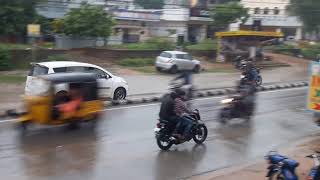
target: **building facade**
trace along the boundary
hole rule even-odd
[[[81,3],[85,2],[92,4],[104,6],[106,11],[110,12],[117,21],[117,25],[114,27],[114,31],[109,39],[109,43],[116,44],[136,42],[143,41],[153,37],[157,37],[166,38],[174,42],[199,42],[209,37],[213,37],[214,33],[211,29],[210,24],[212,20],[209,13],[209,9],[216,4],[225,2],[228,0],[166,0],[163,9],[147,10],[140,7],[134,4],[134,0],[123,0],[119,1],[115,0],[85,0],[54,0],[38,4],[38,13],[49,18],[62,18],[71,9],[80,7]]]
[[[298,40],[302,39],[302,30],[303,24],[299,21],[297,17],[290,15],[287,9],[288,5],[290,5],[290,0],[242,0],[241,3],[244,7],[249,9],[250,16],[246,22],[242,25],[240,25],[240,30],[249,30],[268,31],[283,32],[287,40],[294,40],[292,39]]]

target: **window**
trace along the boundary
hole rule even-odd
[[[33,66],[28,75],[31,76],[45,75],[48,74],[48,70],[49,70],[48,68],[43,66],[42,66],[37,65]]]
[[[170,58],[173,56],[171,54],[166,52],[162,52],[160,55],[161,57]]]
[[[254,9],[254,14],[260,14],[261,13],[261,9],[257,7],[257,8]]]
[[[68,67],[66,68],[66,72],[85,72],[85,67],[75,66],[71,66],[73,67]]]
[[[184,54],[177,54],[175,55],[177,59],[184,59]]]
[[[183,56],[184,58],[182,59],[192,60],[193,59],[191,55],[187,54],[184,54]]]
[[[101,70],[96,68],[90,67],[89,66],[86,70],[86,72],[93,73],[97,75],[97,78],[101,79],[105,78],[109,78],[110,76],[108,74]]]
[[[275,15],[279,15],[280,13],[280,11],[278,7],[275,7],[274,9],[274,13]]]
[[[267,15],[268,13],[269,15],[269,8],[264,8],[263,14]]]
[[[65,67],[62,67],[58,68],[53,68],[54,72],[57,73],[63,73],[67,71],[67,68]]]

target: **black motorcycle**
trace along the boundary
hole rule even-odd
[[[155,133],[155,137],[158,145],[160,149],[164,150],[168,150],[173,144],[177,145],[193,139],[195,143],[200,144],[201,144],[206,140],[208,132],[206,125],[201,121],[200,114],[198,110],[195,110],[193,114],[190,115],[193,121],[193,123],[192,127],[190,131],[190,138],[185,140],[182,140],[177,137],[172,133],[175,128],[168,121],[164,120],[159,120],[155,129],[154,128]]]
[[[242,118],[248,120],[250,120],[254,112],[254,110],[255,104],[253,104],[249,107],[238,107],[240,106],[239,103],[240,102],[242,97],[240,96],[232,96],[234,97],[230,97],[221,101],[222,104],[227,105],[220,111],[219,115],[219,119],[221,123],[225,123],[232,119],[237,118]]]
[[[255,79],[255,83],[256,87],[258,87],[262,85],[262,77],[260,73],[260,70],[262,69],[256,69],[257,73],[257,75]],[[240,86],[242,86],[248,84],[249,80],[248,82],[248,76],[247,78],[246,72],[243,72],[240,77]]]

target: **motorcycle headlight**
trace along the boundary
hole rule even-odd
[[[225,99],[221,101],[222,104],[226,104],[230,103],[235,99],[231,98],[227,98],[229,99]]]

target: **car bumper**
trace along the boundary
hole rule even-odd
[[[158,68],[160,68],[164,70],[168,70],[172,68],[171,67],[174,65],[172,63],[168,63],[156,62],[155,66]]]

